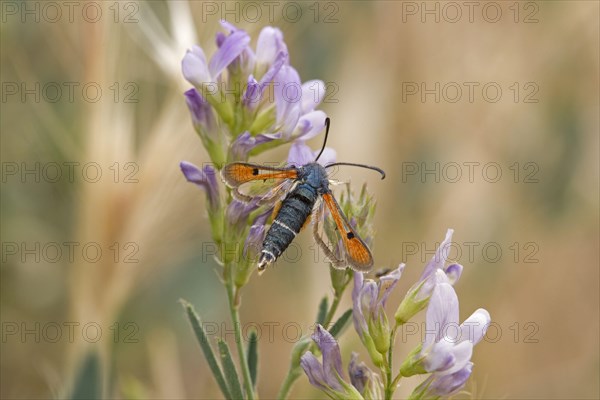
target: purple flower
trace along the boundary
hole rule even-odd
[[[237,160],[244,161],[248,160],[251,151],[258,146],[272,141],[278,139],[280,135],[274,134],[261,134],[254,136],[251,135],[250,132],[246,131],[234,140],[230,148],[230,154],[232,159]]]
[[[269,67],[267,71],[258,82],[251,73],[248,78],[246,91],[245,91],[242,99],[244,106],[253,112],[259,104],[266,98],[266,89],[272,82],[288,59],[288,53],[280,52]]]
[[[314,110],[322,101],[325,95],[325,91],[326,87],[324,82],[320,80],[311,80],[302,84],[302,101],[300,105],[303,113],[308,113]]]
[[[447,282],[453,284],[457,282],[462,272],[463,267],[458,264],[452,264],[446,268],[445,265],[449,255],[454,229],[448,229],[444,240],[440,245],[432,258],[425,267],[419,282],[427,281],[423,288],[421,295],[428,296],[433,289],[433,285],[435,282],[431,279],[435,274],[436,270],[443,270],[448,278]]]
[[[202,49],[198,46],[193,46],[191,50],[188,50],[182,61],[182,71],[185,78],[197,88],[201,88],[207,84],[216,83],[220,75],[247,47],[250,41],[250,38],[247,33],[241,30],[236,30],[222,40],[222,42],[218,49],[208,62]]]
[[[311,384],[324,392],[330,397],[334,399],[362,399],[362,397],[354,387],[346,382],[343,370],[340,350],[336,340],[331,334],[320,325],[317,325],[315,332],[312,336],[313,341],[317,344],[322,354],[323,360],[322,364],[309,350],[301,358],[300,363]]]
[[[324,84],[320,81],[310,81],[302,84],[297,71],[289,65],[283,65],[274,79],[275,121],[275,130],[282,133],[283,139],[288,141],[295,140],[307,140],[319,134],[325,127],[324,123],[326,115],[323,111],[313,111],[322,101],[324,93]]]
[[[248,257],[256,255],[260,252],[266,231],[265,224],[267,220],[273,211],[273,207],[270,207],[256,217],[252,223],[247,237],[244,244],[244,257]],[[254,254],[248,254],[250,249]]]
[[[274,96],[276,112],[276,124],[277,130],[282,132],[285,139],[289,139],[293,130],[296,126],[300,117],[301,93],[301,83],[299,75],[295,69],[288,65],[283,65],[274,79]]]
[[[253,71],[255,64],[255,54],[249,46],[245,46],[239,56],[234,59],[228,66],[231,73],[238,73],[247,75]],[[245,33],[243,30],[239,29],[232,24],[225,20],[221,20],[220,23],[223,28],[229,31],[230,35],[239,32]],[[216,44],[220,49],[226,41],[227,36],[219,31],[216,35]]]
[[[459,326],[459,302],[453,287],[447,281],[436,285],[429,302],[426,315],[426,335],[419,351],[415,351],[405,362],[401,368],[402,376],[410,376],[416,373],[430,372],[442,375],[449,375],[457,373],[469,365],[471,359],[473,348],[483,337],[491,321],[489,313],[484,309],[478,309]]]
[[[264,225],[251,225],[249,232],[244,244],[243,256],[247,258],[253,255],[257,255],[260,251],[265,235],[266,231]]]
[[[351,382],[356,389],[362,394],[368,381],[369,375],[371,372],[363,361],[359,365],[357,361],[358,357],[358,353],[352,352],[351,356],[351,360],[348,367],[348,370],[350,377]]]
[[[315,159],[319,152],[320,151],[312,151],[310,147],[301,141],[296,141],[291,146],[288,155],[288,159],[287,161],[289,165],[302,166],[314,162]],[[326,147],[318,161],[321,165],[326,166],[329,164],[334,163],[336,158],[336,153],[334,149]]]
[[[472,362],[468,362],[465,367],[458,371],[450,374],[433,373],[423,382],[416,388],[410,398],[412,398],[416,394],[415,398],[436,398],[442,396],[446,397],[454,395],[464,386],[471,375],[473,364]]]
[[[205,165],[201,170],[193,164],[183,160],[180,164],[181,170],[187,180],[195,184],[205,190],[209,204],[209,209],[212,211],[218,210],[220,206],[220,202],[218,186],[216,176],[216,171],[209,165]]]
[[[364,362],[358,363],[358,354],[354,352],[351,355],[351,360],[348,367],[350,378],[352,384],[364,398],[375,399],[379,399],[383,398],[381,390],[382,385],[379,376],[369,369]]]
[[[218,133],[216,129],[217,125],[213,111],[208,102],[200,94],[194,87],[185,92],[186,103],[189,109],[194,127],[199,134],[213,141],[218,140]]]
[[[450,283],[442,283],[437,285],[431,297],[426,316],[426,334],[421,353],[425,369],[429,372],[444,371],[448,374],[456,372],[465,367],[466,363],[470,361],[474,345],[481,341],[491,320],[488,312],[484,309],[478,309],[459,326],[459,304],[457,295]]]
[[[225,258],[235,255],[234,283],[239,288],[243,287],[248,281],[253,271],[259,256],[266,231],[265,223],[273,211],[273,206],[267,206],[259,207],[255,202],[247,203],[234,199],[227,208],[225,214],[228,225],[232,229],[227,229]],[[238,246],[243,243],[243,247]]]
[[[325,126],[324,122],[328,116],[324,112],[319,110],[315,111],[310,110],[299,118],[295,128],[291,136],[294,140],[300,140],[305,141],[310,139],[316,136],[321,132],[322,132]]]
[[[374,363],[378,366],[382,366],[384,362],[384,358],[390,346],[390,329],[384,307],[391,292],[401,277],[405,264],[400,264],[398,268],[381,277],[378,282],[368,279],[364,279],[363,273],[356,271],[354,273],[354,286],[352,294],[353,306],[353,318],[355,329],[368,351]]]
[[[257,203],[249,203],[245,202],[235,199],[233,199],[226,209],[225,215],[229,225],[232,226],[235,231],[240,232],[244,232],[245,228],[248,223],[248,219],[250,215],[250,213],[258,208]]]
[[[272,64],[274,64],[279,55],[288,53],[287,47],[284,41],[282,32],[277,28],[267,26],[261,30],[258,38],[256,50],[256,76],[260,79],[267,71]]]
[[[234,282],[238,288],[245,286],[249,279],[251,274],[256,268],[252,268],[258,261],[266,231],[264,223],[262,224],[256,224],[251,226],[248,231],[241,254],[238,252],[237,256],[240,258],[235,272]]]
[[[446,283],[453,284],[457,282],[461,275],[463,268],[461,264],[452,264],[445,268],[452,241],[453,229],[448,229],[444,240],[440,245],[432,258],[425,267],[420,279],[412,286],[396,311],[395,318],[398,324],[404,324],[418,312],[426,307],[430,297],[437,284],[442,283]]]
[[[182,72],[186,80],[192,84],[211,105],[223,121],[231,128],[234,124],[233,106],[230,101],[224,101],[223,89],[222,84],[226,83],[221,76],[225,69],[229,69],[228,80],[229,84],[225,90],[235,92],[235,102],[239,99],[241,87],[236,90],[236,80],[231,77],[242,74],[244,68],[249,68],[253,61],[253,56],[249,47],[250,37],[245,31],[236,29],[228,23],[224,23],[224,27],[230,31],[229,35],[217,35],[217,41],[218,49],[208,61],[202,49],[198,46],[193,46],[185,55],[182,61]],[[212,156],[211,149],[208,149]]]

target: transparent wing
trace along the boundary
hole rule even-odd
[[[323,199],[315,208],[313,215],[313,233],[315,240],[331,263],[333,267],[340,269],[346,269],[349,265],[352,269],[363,272],[369,271],[373,265],[373,259],[370,251],[368,247],[348,222],[332,194],[326,194]],[[331,225],[335,226],[335,230],[338,234],[333,244],[334,248],[329,247],[320,232],[320,224]],[[330,212],[325,217],[325,205]]]
[[[232,188],[232,194],[239,200],[247,202],[255,202],[259,205],[270,203],[277,201],[291,190],[297,177],[297,170],[294,168],[282,168],[270,167],[249,163],[232,163],[226,165],[220,173],[225,183]]]
[[[325,207],[323,202],[319,202],[316,206],[312,216],[313,224],[313,235],[316,242],[321,248],[327,258],[334,268],[341,269],[347,268],[348,264],[345,260],[345,256],[341,258],[336,255],[334,250],[330,249],[326,242],[324,241],[319,228],[320,224],[329,221],[324,219],[324,207]]]
[[[342,259],[353,269],[357,271],[366,272],[372,269],[373,265],[373,258],[370,250],[347,220],[339,205],[331,193],[326,193],[322,196],[323,201],[330,213],[332,219],[336,226],[339,237],[342,243],[343,253]],[[335,267],[335,261],[341,261],[334,256],[335,260],[333,262]],[[327,256],[331,258],[333,252],[329,250],[331,254]]]

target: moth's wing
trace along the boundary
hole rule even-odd
[[[279,199],[287,193],[292,187],[297,176],[297,172],[296,168],[281,168],[262,166],[257,164],[247,163],[230,163],[225,166],[221,172],[221,176],[226,184],[231,187],[233,196],[239,200],[247,202],[255,201],[259,205],[271,203]]]
[[[231,187],[238,187],[246,183],[256,181],[276,180],[281,179],[297,179],[297,169],[294,167],[283,168],[264,166],[258,164],[235,162],[226,165],[222,170],[221,174],[226,184]]]
[[[337,228],[338,233],[343,245],[346,261],[351,268],[357,271],[366,272],[372,269],[374,263],[371,251],[355,230],[351,226],[331,192],[324,194],[322,197]]]
[[[311,217],[313,224],[313,235],[316,242],[321,248],[323,252],[333,267],[339,269],[345,269],[348,265],[344,258],[341,259],[337,257],[335,253],[327,244],[324,240],[319,230],[319,224],[325,221],[324,216],[324,206],[323,202],[318,202],[313,211]]]

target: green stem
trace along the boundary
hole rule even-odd
[[[290,367],[284,380],[276,399],[282,400],[286,399],[293,385],[296,380],[301,375],[297,368],[293,368],[290,364]],[[332,303],[327,314],[323,324],[326,328],[331,322],[335,314],[340,303],[343,291],[339,295],[335,295]],[[311,343],[308,350],[314,352],[315,350],[315,344]]]
[[[393,357],[393,349],[395,340],[396,332],[396,326],[392,330],[390,337],[390,344],[388,352],[388,358],[385,385],[385,400],[390,400],[391,399],[399,380],[397,376],[396,379],[392,379],[392,375],[393,367],[392,363]]]
[[[327,329],[329,324],[331,323],[341,300],[341,294],[339,295],[334,295],[334,298],[329,310],[324,321],[325,328]]]
[[[394,379],[392,383],[393,387],[397,387],[397,386],[399,382],[402,377],[402,374],[399,372],[397,376]]]
[[[390,383],[392,379],[391,376],[391,369],[388,369],[386,373],[385,398],[384,396],[385,400],[391,400],[393,392],[392,388]]]
[[[299,371],[290,368],[284,380],[277,396],[277,399],[283,400],[286,399],[295,381],[300,375]]]
[[[238,289],[235,289],[233,285],[232,279],[229,279],[227,283],[227,291],[231,317],[234,328],[235,339],[244,382],[244,385],[248,400],[253,400],[254,396],[248,363],[246,357],[246,353],[243,345],[239,312],[239,294]]]

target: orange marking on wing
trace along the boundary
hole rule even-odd
[[[366,271],[370,270],[373,264],[373,259],[370,251],[366,245],[346,221],[345,217],[342,216],[339,206],[330,192],[323,195],[323,199],[329,209],[334,220],[338,228],[339,234],[340,234],[348,257],[348,261],[354,269],[361,271]]]
[[[344,239],[344,243],[346,250],[348,254],[352,260],[351,264],[360,270],[368,270],[372,267],[373,261],[372,256],[369,250],[363,242],[357,237],[353,237],[352,239]]]
[[[346,231],[343,220],[340,214],[340,211],[338,207],[336,202],[331,193],[325,193],[322,197],[328,207],[341,235],[342,234],[345,234]]]
[[[297,173],[295,169],[287,169],[267,167],[254,164],[244,163],[232,163],[225,166],[222,171],[222,176],[226,183],[232,187],[236,187],[245,183],[258,180],[279,179],[293,179],[297,178]]]

